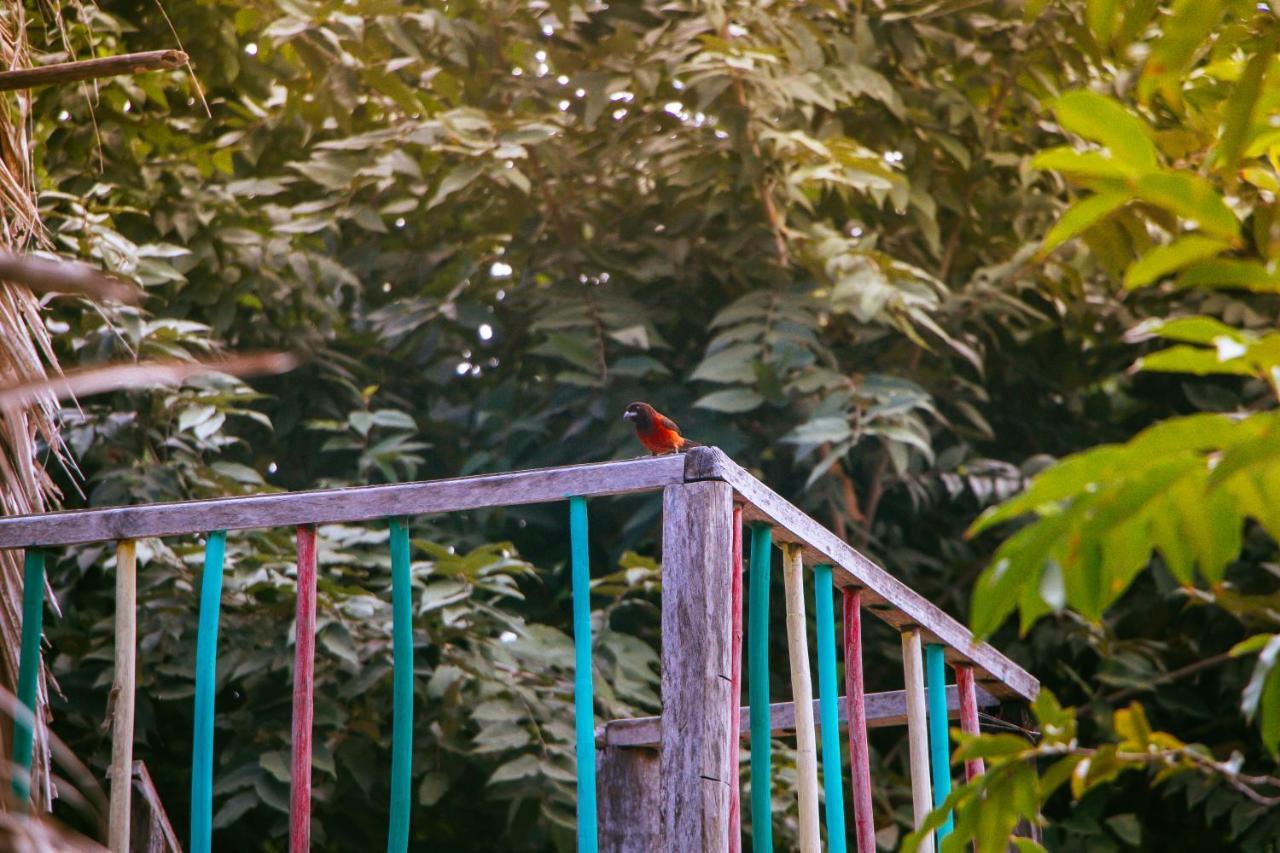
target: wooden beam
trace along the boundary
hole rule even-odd
[[[599,846],[601,853],[648,853],[662,848],[659,796],[659,755],[656,749],[627,749],[616,747],[605,747],[596,753],[597,771]]]
[[[661,717],[654,717],[612,720],[596,730],[597,743],[608,747],[652,748],[660,742],[662,727]],[[907,721],[906,691],[898,690],[865,695],[865,707],[868,728],[874,728],[905,725]],[[771,703],[771,732],[778,737],[795,732],[795,714],[793,702]],[[961,706],[959,694],[954,684],[947,687],[948,714],[952,719],[959,719]],[[975,688],[975,702],[977,708],[993,708],[1000,704],[999,700],[982,688]],[[741,706],[739,724],[740,738],[750,740],[749,706]],[[847,726],[847,700],[842,696],[839,703],[839,725]]]
[[[137,796],[132,797],[131,840],[128,849],[134,853],[182,853],[182,847],[172,827],[163,804],[143,761],[135,761],[133,765],[134,792]]]
[[[946,647],[946,660],[953,665],[967,663],[975,667],[979,684],[998,697],[1016,697],[1033,701],[1039,690],[1039,681],[988,644],[975,642],[971,632],[950,616],[830,532],[727,457],[719,448],[698,448],[685,453],[686,481],[719,480],[729,482],[745,505],[745,521],[763,521],[774,527],[774,539],[777,544],[794,543],[802,546],[807,564],[833,563],[835,586],[862,588],[862,605],[899,630],[919,627],[923,641],[939,643]]]
[[[134,538],[191,535],[214,529],[223,530],[347,522],[565,500],[569,495],[596,496],[648,491],[684,482],[684,459],[679,456],[664,456],[389,485],[292,492],[41,514],[0,518],[0,549],[66,545]]]
[[[159,70],[171,70],[183,67],[188,63],[188,56],[182,51],[169,49],[128,54],[48,65],[32,68],[0,72],[0,91],[27,89],[48,85],[66,83]]]
[[[796,730],[796,762],[799,835],[798,842],[801,853],[820,853],[820,814],[819,805],[815,708],[807,640],[808,620],[806,614],[802,557],[798,546],[792,545],[784,549],[783,566],[785,601],[785,619]]]
[[[730,640],[730,574],[732,570],[732,489],[725,483],[707,482],[667,487],[664,491],[663,511],[661,641],[660,809],[663,850],[673,853],[726,853],[728,846],[729,785],[737,779],[737,769],[729,766],[729,746],[732,730]]]

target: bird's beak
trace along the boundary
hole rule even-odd
[[[632,420],[636,417],[636,413],[629,411],[623,413],[623,420]]]

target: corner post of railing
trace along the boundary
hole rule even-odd
[[[738,721],[731,712],[731,595],[733,503],[731,486],[721,481],[711,480],[664,487],[663,513],[661,639],[662,693],[662,730],[660,750],[660,784],[661,830],[665,851],[727,851],[729,836],[730,786],[736,783],[736,768],[730,766],[730,738],[736,736]]]

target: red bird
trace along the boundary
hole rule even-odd
[[[684,438],[680,433],[677,424],[669,418],[655,410],[651,405],[641,402],[633,402],[627,406],[622,419],[633,421],[638,439],[653,456],[681,452],[702,445]]]

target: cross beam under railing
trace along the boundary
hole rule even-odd
[[[974,640],[969,630],[766,486],[716,448],[698,448],[685,454],[388,485],[267,494],[204,500],[83,510],[0,518],[0,549],[46,547],[139,538],[199,534],[209,531],[346,522],[557,501],[572,495],[591,497],[654,491],[668,486],[703,481],[724,481],[732,487],[735,501],[744,505],[746,521],[766,522],[774,528],[774,541],[801,545],[806,565],[832,564],[836,587],[862,589],[862,600],[871,612],[900,630],[919,627],[925,641],[943,644],[949,662],[973,665],[981,686],[998,698],[1035,699],[1039,681],[991,646]]]

